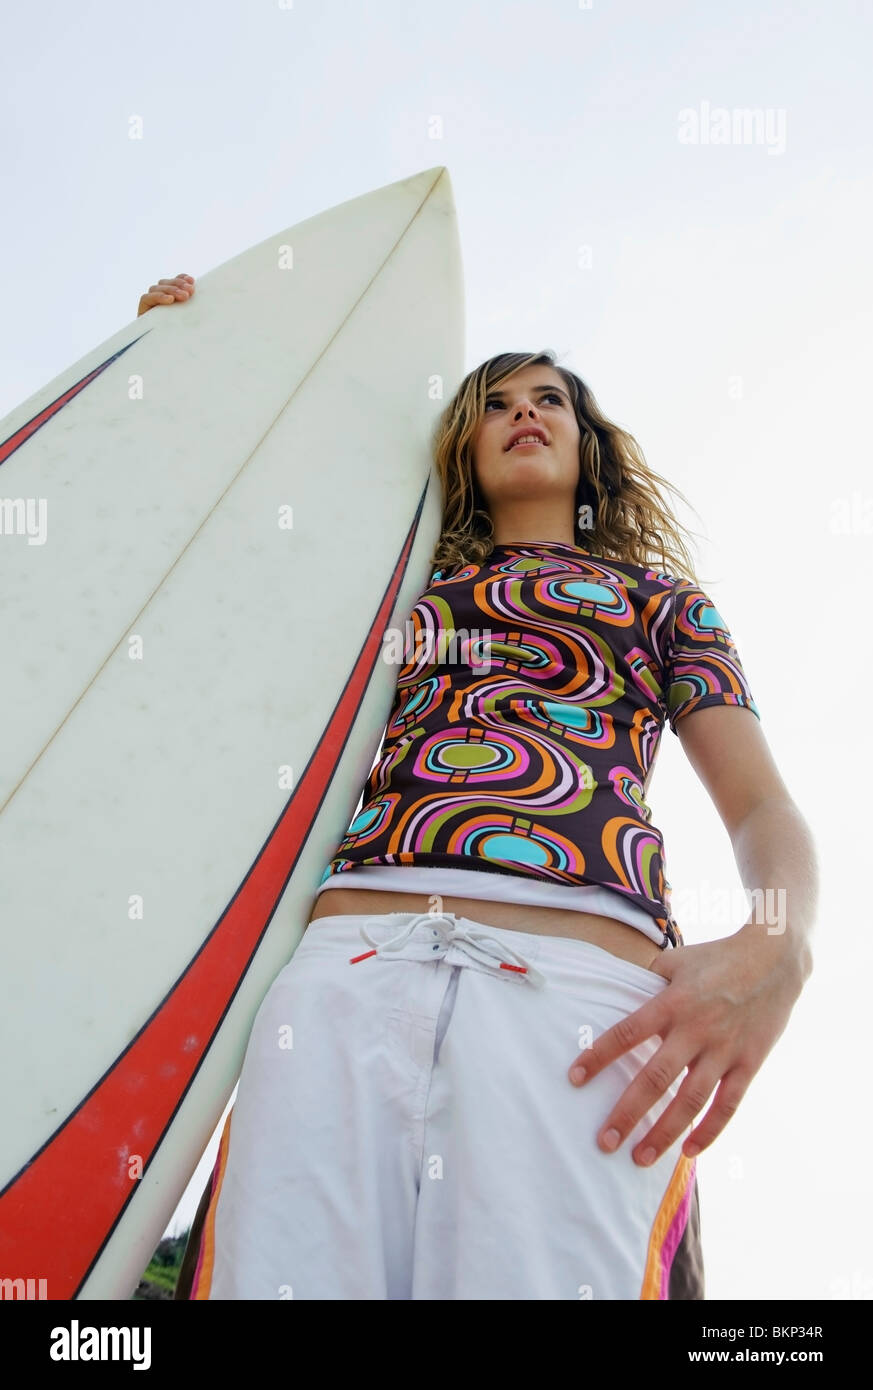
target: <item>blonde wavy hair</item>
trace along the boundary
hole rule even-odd
[[[443,511],[441,535],[432,556],[432,569],[448,571],[485,561],[493,548],[493,522],[474,474],[471,441],[484,414],[486,397],[515,372],[530,365],[548,365],[562,378],[572,401],[580,431],[580,476],[575,501],[577,542],[595,555],[653,568],[700,585],[686,540],[693,534],[681,525],[661,493],[665,488],[690,506],[682,492],[650,468],[636,439],[605,417],[588,385],[570,370],[557,364],[555,353],[547,349],[537,353],[503,353],[486,360],[467,375],[437,421],[433,437],[434,465],[442,487]],[[595,524],[582,530],[578,524],[580,507],[590,505]]]

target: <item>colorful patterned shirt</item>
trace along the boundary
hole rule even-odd
[[[761,719],[732,638],[715,605],[689,580],[593,554],[581,546],[551,542],[496,545],[484,563],[434,574],[405,626],[396,694],[379,757],[366,783],[364,801],[321,879],[367,864],[466,867],[566,884],[606,886],[648,912],[674,947],[682,933],[672,916],[663,842],[645,799],[665,720],[672,726],[693,710],[713,705],[743,706]]]

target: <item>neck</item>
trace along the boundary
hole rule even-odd
[[[572,513],[568,516],[565,503],[561,505],[532,507],[523,503],[509,504],[492,510],[493,537],[495,544],[518,543],[525,541],[541,543],[560,543],[573,546],[577,544],[573,526]]]

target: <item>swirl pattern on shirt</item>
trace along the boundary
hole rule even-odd
[[[743,706],[760,718],[732,637],[713,602],[690,581],[594,555],[582,547],[556,543],[498,544],[485,562],[447,574],[438,570],[408,616],[395,698],[378,760],[366,783],[364,800],[322,878],[367,864],[472,867],[573,885],[596,884],[613,889],[650,913],[670,941],[682,941],[671,911],[662,835],[655,826],[645,797],[665,721],[672,725],[696,708],[714,704]]]

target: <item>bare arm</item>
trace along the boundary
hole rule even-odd
[[[749,941],[760,938],[772,952],[781,951],[799,971],[800,983],[804,983],[812,968],[811,935],[818,907],[819,879],[816,851],[810,829],[780,775],[760,723],[748,710],[729,707],[709,707],[692,713],[677,722],[677,735],[694,770],[707,791],[729,835],[743,884],[752,897],[750,920],[742,929]]]
[[[614,1152],[674,1080],[685,1074],[677,1094],[633,1151],[634,1161],[643,1165],[657,1160],[692,1124],[681,1151],[689,1159],[710,1145],[729,1123],[757,1071],[786,1027],[792,1009],[813,967],[809,939],[817,907],[818,873],[812,838],[778,771],[758,720],[750,710],[731,706],[712,706],[690,711],[676,723],[677,735],[730,835],[739,870],[748,891],[764,889],[764,921],[758,920],[755,901],[748,920],[738,931],[722,939],[663,952],[651,970],[667,979],[669,987],[601,1034],[570,1066],[570,1081],[586,1085],[600,1070],[655,1034],[661,1046],[626,1089],[601,1126],[597,1139],[602,1151]],[[766,890],[785,906],[780,930],[770,931],[766,911]],[[712,1095],[708,1110],[697,1120]]]

